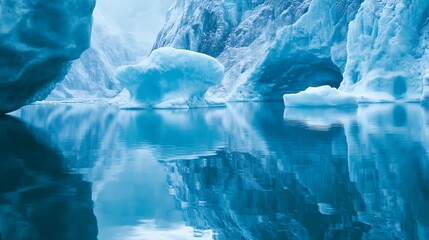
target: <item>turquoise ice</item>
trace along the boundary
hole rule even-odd
[[[209,87],[217,84],[223,79],[224,73],[224,67],[215,59],[207,55],[187,50],[180,50],[168,47],[154,50],[149,57],[137,65],[124,66],[118,69],[117,77],[126,89],[130,92],[132,100],[137,107],[170,108],[204,107],[210,105],[217,105],[222,103],[220,102],[207,101],[204,96]]]
[[[92,13],[96,0],[67,0],[61,1],[27,0],[13,1],[1,0],[0,7],[0,112],[8,112],[35,101],[44,99],[49,93],[58,81],[62,80],[67,73],[71,61],[79,58],[82,52],[89,47],[92,18]]]

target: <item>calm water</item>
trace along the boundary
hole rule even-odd
[[[0,240],[80,240],[99,239],[103,240],[218,239],[429,239],[429,111],[418,105],[387,105],[363,106],[356,110],[310,109],[284,109],[281,104],[232,104],[228,108],[185,110],[137,111],[119,110],[110,106],[66,105],[33,105],[0,119]]]

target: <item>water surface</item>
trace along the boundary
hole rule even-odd
[[[281,104],[260,104],[240,103],[217,109],[169,110],[119,110],[111,106],[79,105],[30,105],[0,120],[0,240],[65,239],[138,240],[145,239],[410,239],[429,239],[429,111],[419,105],[372,105],[353,110],[319,109],[284,109]]]

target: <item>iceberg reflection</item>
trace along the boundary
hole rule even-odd
[[[67,160],[67,165],[79,172],[92,183],[92,191],[101,239],[173,238],[248,239],[429,239],[429,111],[417,104],[394,104],[361,106],[353,110],[283,108],[282,104],[237,103],[221,109],[162,110],[126,111],[106,106],[30,106],[15,114],[25,120],[31,120],[34,125],[45,129]]]
[[[361,107],[358,111],[343,112],[339,114],[330,109],[285,109],[284,123],[280,124],[275,114],[270,115],[268,110],[256,118],[252,125],[264,140],[268,149],[268,155],[255,155],[251,152],[242,152],[225,148],[213,156],[202,156],[193,161],[171,161],[164,164],[169,171],[169,182],[185,216],[187,223],[201,229],[214,229],[219,239],[367,239],[427,239],[429,235],[429,172],[427,111],[418,105],[374,105]]]
[[[84,240],[97,239],[97,222],[93,210],[93,203],[91,199],[91,191],[90,184],[82,180],[80,175],[69,173],[64,166],[64,158],[56,149],[52,148],[47,140],[43,138],[45,134],[12,117],[5,116],[0,118],[0,239],[29,240],[43,239],[62,240],[82,239]]]

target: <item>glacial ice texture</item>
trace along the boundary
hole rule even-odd
[[[360,0],[344,0],[334,4],[326,0],[305,0],[293,1],[271,0],[247,1],[211,1],[207,0],[198,2],[187,0],[178,0],[169,11],[166,24],[159,36],[155,48],[163,46],[171,46],[203,52],[215,57],[225,65],[225,78],[220,84],[210,89],[207,95],[228,100],[281,100],[284,93],[294,93],[304,90],[309,86],[329,85],[337,88],[342,80],[342,73],[346,59],[346,53],[340,50],[345,48],[349,21],[353,19],[359,8]]]
[[[345,80],[342,84],[341,89],[354,93],[360,97],[375,92],[390,96],[396,100],[419,101],[423,92],[427,70],[428,32],[429,2],[424,0],[416,0],[410,1],[400,0],[390,1],[384,0],[379,2],[369,1],[363,2],[355,19],[350,25],[347,45],[348,59],[344,74]]]
[[[209,89],[208,96],[230,100],[281,100],[284,93],[296,93],[311,87],[326,85],[354,94],[359,102],[426,101],[428,97],[429,41],[429,1],[423,0],[303,0],[291,1],[269,0],[247,1],[208,1],[176,0],[168,14],[167,23],[159,35],[154,48],[165,46],[188,49],[205,53],[217,58],[225,67],[225,79],[219,84]]]
[[[93,9],[95,5],[95,0],[36,1],[32,0],[9,1],[0,0],[0,9],[0,113],[8,112],[35,101],[44,99],[49,93],[57,82],[63,79],[69,68],[71,61],[80,57],[81,53],[88,48],[91,30]]]
[[[207,55],[191,51],[165,47],[153,51],[149,57],[137,65],[124,66],[118,69],[117,77],[121,83],[130,93],[132,99],[131,107],[175,108],[203,107],[214,104],[221,104],[221,102],[213,101],[207,101],[204,96],[209,87],[217,84],[223,79],[224,73],[224,66],[215,59]]]

